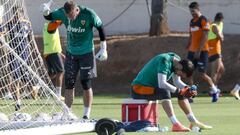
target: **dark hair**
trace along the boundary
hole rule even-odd
[[[192,9],[199,9],[199,4],[196,2],[192,2],[191,4],[190,2],[189,8]]]
[[[195,68],[193,63],[189,60],[185,59],[184,59],[179,62],[182,66],[182,72],[186,73],[187,77],[193,76],[192,75],[193,73]]]
[[[76,4],[71,0],[67,1],[64,5],[64,9],[66,14],[70,13],[76,6]]]
[[[223,12],[220,12],[216,13],[216,14],[214,18],[214,21],[220,21],[224,19],[224,17],[222,13]]]

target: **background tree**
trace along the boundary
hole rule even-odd
[[[150,30],[149,35],[152,36],[158,36],[160,35],[169,33],[169,29],[167,19],[167,12],[166,8],[167,0],[152,0],[151,9],[152,13],[150,21]]]

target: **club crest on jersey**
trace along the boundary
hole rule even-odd
[[[84,25],[86,24],[86,21],[85,20],[81,20],[81,24]]]

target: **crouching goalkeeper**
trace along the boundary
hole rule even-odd
[[[107,60],[107,48],[104,30],[102,21],[92,9],[82,6],[76,4],[70,0],[65,3],[63,7],[56,9],[52,12],[50,12],[50,7],[51,3],[44,3],[42,7],[44,18],[48,20],[61,20],[65,26],[67,30],[67,41],[65,67],[65,103],[70,109],[73,102],[74,94],[74,90],[76,79],[78,72],[80,72],[80,77],[83,90],[83,97],[84,107],[83,118],[87,120],[90,116],[90,114],[92,103],[93,98],[92,85],[92,78],[96,77],[96,66],[95,57],[100,61]],[[94,26],[98,30],[101,42],[100,44],[101,48],[99,52],[94,57],[93,28]]]
[[[194,66],[191,61],[187,60],[180,60],[180,57],[174,53],[163,53],[165,54],[160,54],[150,60],[143,68],[139,73],[132,83],[132,97],[135,99],[159,100],[163,101],[162,102],[162,106],[164,110],[173,124],[172,129],[173,132],[187,132],[191,130],[184,126],[179,122],[174,113],[174,112],[171,100],[171,94],[175,94],[177,96],[179,105],[186,115],[191,124],[190,123],[190,128],[194,126],[198,126],[202,129],[211,129],[212,127],[199,122],[192,111],[191,107],[187,98],[189,98],[197,95],[196,86],[192,86],[190,87],[186,85],[182,80],[181,82],[181,77],[183,78],[191,76],[194,70]],[[177,87],[174,86],[167,82],[172,78],[173,82]]]

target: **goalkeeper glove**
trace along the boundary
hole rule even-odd
[[[193,97],[197,95],[197,87],[194,85],[190,87],[186,86],[183,88],[178,90],[178,94],[184,97],[189,98]]]
[[[100,44],[100,49],[98,53],[96,54],[96,58],[100,61],[102,61],[107,60],[108,56],[107,51],[107,46],[106,41],[101,41]]]
[[[50,7],[52,3],[52,1],[47,2],[49,3],[43,3],[40,7],[41,12],[42,11],[44,16],[48,16],[50,13]]]

